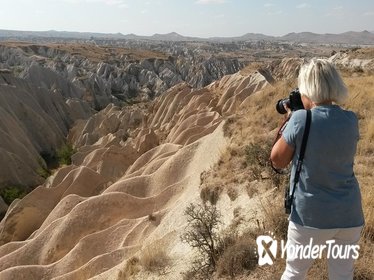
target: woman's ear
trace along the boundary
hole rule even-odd
[[[305,109],[308,110],[314,107],[315,105],[307,96],[303,95],[301,95],[301,99]]]

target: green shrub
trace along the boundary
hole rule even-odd
[[[5,203],[7,203],[9,206],[15,199],[19,198],[23,198],[27,193],[25,189],[24,191],[24,188],[16,186],[7,186],[4,188],[0,189],[0,194],[2,197]]]
[[[46,168],[42,166],[39,166],[37,170],[36,171],[37,174],[45,179],[47,179],[51,174],[50,170],[49,170]]]
[[[50,170],[48,169],[46,165],[43,161],[44,158],[43,155],[45,154],[41,154],[41,155],[43,158],[43,159],[39,158],[38,161],[39,166],[36,171],[37,174],[45,179],[49,177],[51,174]]]
[[[61,147],[61,148],[57,150],[57,158],[60,165],[70,165],[71,163],[71,159],[72,155],[77,151],[71,146],[72,145],[66,144]]]

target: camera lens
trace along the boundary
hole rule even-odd
[[[279,114],[286,114],[287,112],[287,111],[284,106],[285,105],[289,104],[290,101],[289,98],[285,98],[287,99],[282,99],[278,100],[278,102],[276,104],[276,109]]]

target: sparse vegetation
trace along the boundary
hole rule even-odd
[[[250,271],[254,269],[257,265],[257,256],[255,253],[256,244],[253,238],[249,236],[243,235],[241,236],[235,236],[235,238],[231,240],[230,244],[226,247],[219,259],[217,265],[217,271],[218,275],[228,276],[232,278],[242,274],[246,271]]]
[[[46,165],[41,158],[38,161],[39,165],[38,169],[36,171],[37,174],[45,179],[49,177],[51,175],[51,171],[48,169]]]
[[[155,272],[162,273],[162,272],[170,263],[170,259],[167,254],[165,245],[164,244],[157,242],[159,243],[155,243],[149,247],[145,248],[142,252],[140,260],[140,263],[144,269],[151,272]]]
[[[254,235],[245,234],[239,235],[235,227],[243,221],[239,218],[237,223],[229,227],[227,231],[220,232],[219,229],[221,215],[216,206],[208,203],[200,205],[191,204],[186,208],[185,212],[188,222],[188,227],[185,233],[181,237],[182,241],[186,242],[193,248],[197,250],[198,254],[197,258],[193,261],[190,269],[185,275],[185,279],[210,279],[215,271],[220,275],[224,275],[233,277],[247,271],[253,270],[257,263],[257,257],[255,254],[255,248],[256,248]]]
[[[245,147],[246,163],[250,166],[257,165],[264,168],[268,166],[269,164],[269,153],[271,149],[271,147],[270,142],[266,142],[264,143],[251,143]]]
[[[371,264],[374,251],[374,192],[372,187],[374,183],[374,179],[372,171],[374,163],[373,154],[373,119],[374,97],[372,93],[374,90],[374,78],[373,74],[365,74],[357,77],[348,76],[344,79],[350,91],[350,97],[346,104],[347,107],[357,113],[359,118],[360,132],[361,136],[358,145],[357,155],[355,161],[355,172],[360,185],[365,220],[365,224],[360,243],[360,257],[356,262],[355,279],[374,279],[374,268]]]
[[[229,197],[231,201],[235,201],[239,194],[238,193],[237,189],[233,187],[231,187],[227,189],[227,194]]]
[[[262,172],[269,170],[269,158],[271,147],[268,141],[264,143],[251,143],[245,147],[245,161],[243,166],[248,167],[252,174],[254,180],[262,180]]]
[[[197,259],[193,261],[189,274],[191,276],[193,275],[196,280],[200,278],[205,279],[215,271],[219,255],[218,248],[219,240],[218,229],[220,222],[220,217],[221,215],[215,206],[207,203],[200,205],[190,204],[185,211],[185,215],[187,216],[188,226],[185,233],[181,236],[181,240],[185,242],[198,251],[199,255]]]
[[[217,202],[221,193],[222,193],[222,186],[218,185],[213,186],[209,185],[204,185],[206,186],[203,186],[200,192],[200,197],[204,203],[209,202],[213,205],[215,205]]]
[[[152,222],[156,221],[157,219],[157,217],[152,213],[148,215],[148,220]]]
[[[22,198],[27,194],[27,192],[24,187],[18,186],[6,186],[2,188],[0,188],[0,196],[3,198],[4,202],[10,205],[15,199]]]
[[[264,215],[262,228],[263,232],[273,232],[277,238],[281,239],[286,240],[287,236],[288,220],[288,216],[284,213],[283,200],[283,192],[277,190],[271,197],[262,199],[261,202],[261,211]]]
[[[128,260],[127,261],[125,266],[123,270],[119,272],[119,274],[117,278],[119,280],[126,280],[135,275],[140,271],[140,262],[139,258],[134,256]]]
[[[58,161],[60,165],[70,165],[71,163],[71,159],[72,155],[77,151],[71,146],[72,145],[66,144],[59,149],[58,149],[56,154],[57,156]]]

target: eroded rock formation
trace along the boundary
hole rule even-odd
[[[146,106],[138,104],[121,108],[111,105],[87,120],[78,122],[70,132],[69,138],[78,149],[72,160],[73,164],[60,169],[42,185],[21,200],[13,203],[0,225],[0,278],[14,279],[115,279],[123,262],[153,242],[163,240],[174,259],[183,259],[190,251],[189,247],[181,246],[179,237],[184,228],[186,221],[183,212],[189,203],[199,199],[200,174],[211,167],[220,157],[227,144],[223,129],[225,117],[229,116],[252,94],[269,85],[272,76],[258,72],[247,76],[238,73],[225,78],[197,91],[185,83],[178,84]]]
[[[65,98],[57,92],[38,87],[24,80],[18,78],[14,78],[10,73],[0,73],[0,168],[0,186],[10,184],[24,186],[34,186],[42,183],[45,179],[41,177],[39,170],[46,167],[42,155],[53,155],[57,149],[61,147],[65,141],[65,137],[74,121],[80,119],[85,119],[92,115],[93,111],[87,103],[81,100],[75,99],[69,99],[67,103]]]
[[[5,44],[0,46],[0,68],[10,68],[14,73],[38,86],[51,90],[59,90],[65,98],[79,98],[89,102],[96,109],[102,109],[111,103],[118,104],[122,101],[133,99],[148,101],[159,95],[171,87],[184,81],[195,88],[201,88],[225,75],[234,73],[240,70],[243,66],[237,59],[212,56],[207,57],[202,54],[192,52],[184,49],[171,56],[167,54],[167,48],[162,52],[156,52],[106,47],[101,47],[93,45],[57,45]]]

